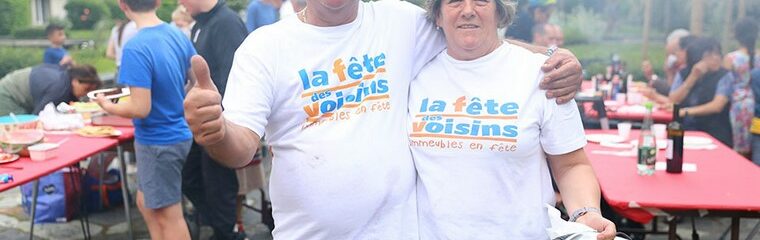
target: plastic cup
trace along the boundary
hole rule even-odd
[[[629,138],[632,126],[632,123],[630,122],[622,122],[617,124],[618,134],[620,137],[627,140]]]

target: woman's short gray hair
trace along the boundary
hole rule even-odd
[[[496,8],[498,27],[501,28],[509,26],[515,18],[516,14],[517,3],[512,0],[490,0],[495,2]],[[427,17],[429,21],[435,23],[440,16],[442,2],[447,0],[427,0]]]

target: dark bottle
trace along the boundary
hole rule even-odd
[[[673,120],[667,125],[667,129],[668,143],[666,153],[666,172],[671,173],[681,173],[683,164],[683,147],[684,131],[679,114],[680,107],[676,104],[673,109]]]

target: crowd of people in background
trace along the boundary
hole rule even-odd
[[[733,40],[738,44],[738,48],[729,52],[723,50],[720,43],[714,37],[693,35],[686,29],[676,29],[669,34],[666,40],[666,54],[663,68],[665,77],[661,78],[654,73],[650,60],[644,60],[641,65],[644,78],[650,88],[644,90],[644,95],[653,101],[665,105],[679,104],[681,108],[679,114],[684,119],[685,129],[705,131],[760,166],[760,122],[756,116],[760,116],[755,103],[760,95],[760,79],[751,75],[760,65],[760,58],[755,45],[758,38],[758,22],[749,18],[737,20],[733,29]]]

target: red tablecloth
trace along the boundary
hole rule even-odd
[[[88,138],[79,136],[75,134],[69,134],[65,135],[46,135],[46,142],[57,142],[65,138],[69,138],[57,150],[57,157],[48,160],[37,162],[33,161],[26,156],[12,163],[0,164],[0,173],[10,173],[13,177],[15,181],[8,183],[0,184],[0,192],[10,189],[51,173],[64,167],[69,166],[97,153],[106,150],[115,146],[118,142],[116,138]],[[20,167],[24,169],[2,168],[4,167]]]
[[[607,115],[608,119],[620,120],[637,121],[641,122],[644,118],[645,113],[629,112],[621,112],[608,110]],[[672,112],[663,110],[655,110],[652,114],[653,121],[657,123],[667,123],[672,121]],[[592,103],[588,102],[584,104],[585,114],[587,117],[598,118],[598,114],[592,107]]]
[[[636,168],[636,157],[624,157],[594,154],[594,150],[617,151],[621,149],[606,148],[594,143],[589,143],[586,148],[586,152],[591,162],[601,186],[603,197],[615,210],[624,216],[640,223],[649,222],[653,217],[652,210],[703,210],[726,211],[760,211],[760,192],[758,186],[760,182],[760,168],[703,132],[687,132],[686,136],[695,136],[710,137],[719,148],[712,150],[684,150],[684,162],[697,164],[697,172],[685,172],[681,174],[671,174],[658,170],[653,176],[638,176]],[[616,131],[587,130],[586,133],[602,133],[617,134]],[[665,161],[665,151],[658,151],[657,161]],[[634,130],[631,134],[631,138],[638,138],[639,131]]]

